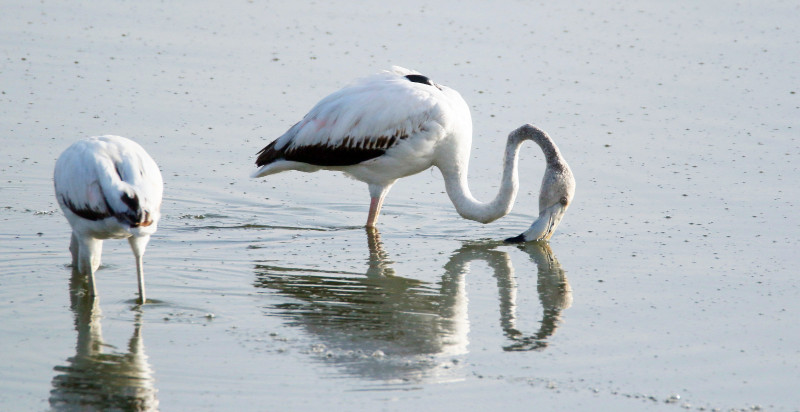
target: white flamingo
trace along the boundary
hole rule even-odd
[[[97,296],[95,272],[100,265],[103,239],[127,238],[135,256],[140,302],[146,302],[142,258],[151,235],[156,232],[159,219],[163,188],[162,176],[155,162],[140,145],[126,138],[117,136],[88,137],[74,143],[61,154],[55,166],[54,183],[57,200],[72,228],[70,248],[73,260],[73,269],[88,277],[91,296]]]
[[[399,67],[364,78],[320,100],[303,119],[259,152],[256,163],[259,168],[251,177],[260,177],[288,170],[312,172],[322,169],[340,171],[368,184],[371,200],[366,227],[375,227],[384,198],[396,180],[436,166],[443,175],[447,192],[457,211],[464,218],[486,223],[496,220],[510,212],[518,190],[517,166],[519,149],[523,141],[532,140],[540,146],[546,158],[547,165],[541,188],[539,217],[526,232],[507,240],[513,242],[550,239],[573,198],[575,183],[571,171],[554,142],[544,131],[531,125],[524,125],[509,134],[504,157],[501,187],[495,199],[486,203],[478,201],[472,196],[467,183],[468,164],[472,135],[472,122],[468,106],[459,93],[416,72]]]

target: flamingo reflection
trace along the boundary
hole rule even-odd
[[[560,321],[562,311],[572,305],[572,290],[565,273],[547,242],[531,242],[517,247],[528,254],[538,268],[537,289],[543,312],[539,330],[527,336],[517,328],[517,284],[514,274],[514,270],[509,254],[504,251],[495,249],[496,243],[466,243],[454,253],[445,267],[446,274],[467,272],[472,261],[485,261],[492,269],[498,285],[501,325],[506,337],[512,342],[503,348],[508,351],[543,350],[549,345],[547,340],[555,331]]]
[[[101,323],[102,315],[98,299],[83,293],[80,276],[74,276],[70,282],[71,296],[71,308],[74,313],[77,333],[76,355],[67,359],[67,364],[57,366],[53,369],[58,373],[52,380],[53,387],[50,398],[50,404],[53,410],[79,410],[83,411],[108,410],[137,411],[158,411],[158,403],[152,370],[147,362],[141,330],[142,325],[141,312],[136,314],[133,333],[129,341],[126,353],[110,352],[114,348],[103,341]]]
[[[463,278],[445,279],[439,286],[418,280],[396,276],[375,229],[368,229],[369,254],[367,273],[332,272],[302,268],[289,268],[256,264],[256,287],[270,289],[293,299],[266,308],[268,314],[284,317],[289,325],[302,327],[311,333],[320,343],[314,346],[324,348],[325,359],[336,363],[354,374],[380,380],[404,379],[417,380],[437,375],[437,381],[453,379],[437,373],[442,370],[432,355],[457,355],[465,352],[468,327]]]
[[[565,275],[547,242],[533,242],[519,246],[538,265],[538,297],[544,309],[539,330],[531,334],[522,333],[517,326],[517,286],[507,245],[500,242],[467,242],[452,254],[439,281],[434,284],[397,275],[380,239],[377,229],[369,228],[367,234],[369,253],[368,267],[365,273],[334,272],[315,269],[281,267],[257,263],[255,287],[269,289],[292,299],[265,308],[268,315],[276,315],[287,319],[287,324],[300,327],[311,333],[327,354],[326,359],[353,373],[373,379],[457,380],[457,362],[444,358],[468,353],[470,326],[467,307],[466,278],[471,262],[482,261],[489,265],[497,280],[501,326],[510,343],[503,348],[508,351],[543,350],[559,323],[562,310],[571,306],[572,293]]]

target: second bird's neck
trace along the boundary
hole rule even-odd
[[[484,223],[489,223],[504,216],[510,212],[513,207],[518,191],[518,157],[521,144],[526,140],[533,140],[541,149],[546,159],[548,169],[559,166],[562,161],[559,150],[551,138],[542,130],[531,125],[525,125],[510,133],[506,145],[503,160],[503,168],[500,188],[495,198],[489,202],[481,202],[474,198],[469,189],[467,176],[469,155],[465,156],[463,164],[458,165],[448,170],[442,170],[448,195],[459,213],[464,218]]]
[[[507,142],[503,159],[503,168],[500,188],[495,198],[488,202],[482,202],[474,198],[468,186],[468,165],[467,161],[452,171],[442,170],[445,181],[446,190],[458,213],[464,218],[484,223],[488,223],[503,217],[511,211],[518,191],[518,155],[521,144],[524,140],[513,134],[511,134]]]

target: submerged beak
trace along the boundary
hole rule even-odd
[[[541,211],[539,216],[535,222],[534,221],[530,228],[518,236],[504,240],[510,243],[521,243],[531,241],[549,240],[552,236],[564,216],[568,206],[556,201],[556,203]]]

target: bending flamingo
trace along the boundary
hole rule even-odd
[[[516,237],[506,240],[514,242],[549,239],[561,220],[574,195],[575,182],[570,169],[553,140],[542,130],[531,125],[524,125],[509,134],[503,161],[503,172],[500,190],[495,199],[486,203],[478,201],[472,196],[467,183],[468,164],[472,135],[472,122],[468,106],[459,93],[416,72],[399,67],[361,79],[321,100],[300,121],[258,153],[256,165],[260,167],[251,177],[261,177],[288,170],[312,172],[322,169],[340,171],[368,184],[371,200],[366,226],[375,227],[384,198],[397,179],[414,174],[435,166],[442,172],[447,192],[457,211],[464,218],[486,223],[496,220],[510,212],[518,190],[517,166],[519,149],[523,141],[532,140],[540,146],[546,158],[547,166],[540,191],[540,215],[528,230]]]
[[[76,142],[66,149],[57,160],[54,175],[54,183],[57,200],[72,228],[70,248],[74,270],[88,277],[90,295],[97,296],[95,272],[100,265],[103,239],[127,238],[135,256],[140,300],[143,304],[146,300],[143,270],[143,255],[151,235],[156,232],[159,219],[163,188],[162,176],[155,162],[140,145],[123,137],[109,135],[84,139]]]

